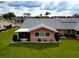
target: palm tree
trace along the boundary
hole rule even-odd
[[[45,15],[46,17],[50,14],[52,13],[46,12]]]
[[[23,15],[26,17],[30,17],[32,15],[29,13],[24,13]]]
[[[42,14],[40,14],[40,17],[42,17]]]

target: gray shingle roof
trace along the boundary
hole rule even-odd
[[[24,22],[21,26],[20,28],[32,28],[32,27],[40,24],[41,23],[42,23],[56,29],[74,29],[75,26],[76,28],[76,26],[79,22],[79,18],[50,18],[52,19],[46,18],[26,18]]]
[[[79,24],[77,23],[78,24],[74,27],[74,31],[75,30],[79,31]]]
[[[77,24],[78,22],[79,24],[79,18],[63,18],[59,20],[61,21],[63,26],[64,26],[64,29],[73,29]]]
[[[63,28],[63,26],[59,20],[55,19],[50,19],[42,18],[44,19],[40,18],[42,19],[32,18],[27,18],[29,19],[25,19],[24,23],[22,24],[21,28],[30,28],[34,26],[39,25],[41,23],[42,23],[49,26],[53,28],[59,29]]]

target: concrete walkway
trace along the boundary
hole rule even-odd
[[[42,41],[38,42],[39,41],[24,41],[16,42],[12,41],[9,43],[60,43],[60,40],[59,42],[55,41],[44,41],[46,42]]]

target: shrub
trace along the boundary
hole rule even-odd
[[[6,25],[6,30],[11,29],[12,28],[12,24],[7,26]]]
[[[60,39],[59,33],[57,33],[59,32],[55,33],[55,37],[56,41],[59,41]]]
[[[10,26],[9,24],[9,29],[13,28],[12,27],[12,23]]]
[[[17,35],[15,35],[17,34],[13,35],[13,39],[11,39],[15,42],[19,40],[17,40]]]
[[[4,27],[5,29],[5,24]]]
[[[6,26],[6,30],[10,29],[9,28],[9,26]]]
[[[39,43],[41,40],[42,39],[38,39]]]

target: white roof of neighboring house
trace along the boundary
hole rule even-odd
[[[11,23],[5,20],[0,20],[0,25],[10,25]]]
[[[0,30],[4,28],[4,25],[7,26],[12,24],[12,28],[13,27],[16,25],[6,20],[0,20]]]
[[[16,31],[14,32],[29,32],[29,29],[22,28],[24,29],[19,29]]]
[[[75,30],[77,29],[77,26],[79,28],[79,25],[77,25],[79,23],[79,18],[26,18],[23,24],[20,26],[20,29],[17,32],[19,32],[20,31],[20,29],[23,29],[24,28],[24,29],[29,29],[29,31],[32,31],[33,30],[41,27],[47,28],[52,30],[56,32],[56,29],[74,29]],[[75,27],[76,27],[76,28]],[[79,30],[79,29],[78,30]]]

